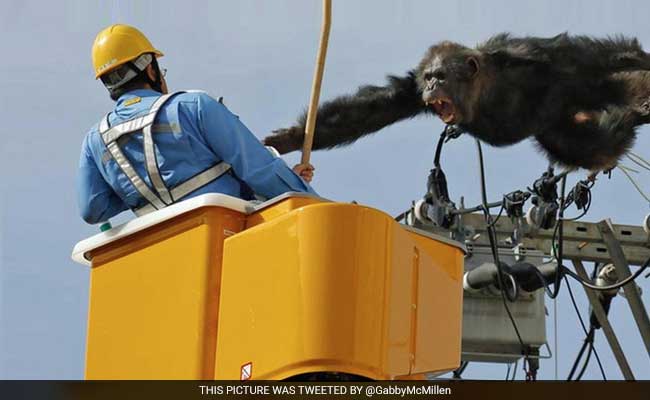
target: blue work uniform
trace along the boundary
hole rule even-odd
[[[226,162],[231,168],[229,172],[184,196],[181,200],[207,193],[221,193],[249,200],[253,197],[251,191],[268,199],[289,191],[315,193],[313,189],[287,166],[283,160],[272,155],[239,119],[222,104],[203,92],[181,92],[170,97],[160,108],[151,127],[155,144],[155,159],[160,175],[166,186],[175,187],[217,164]],[[78,199],[81,216],[88,223],[102,222],[128,209],[135,210],[144,206],[147,202],[119,166],[109,152],[100,132],[100,124],[95,124],[85,137],[80,156],[78,180]],[[109,125],[114,126],[146,114],[161,94],[153,90],[141,89],[126,93],[117,100],[116,107],[106,118]],[[143,144],[143,136],[141,131],[117,140],[119,147],[132,166],[149,188],[153,187],[145,166],[146,159]]]

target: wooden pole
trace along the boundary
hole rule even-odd
[[[331,21],[331,0],[323,0],[323,16],[321,33],[315,71],[312,85],[311,94],[306,123],[304,141],[302,151],[301,164],[308,164],[310,159],[316,120],[319,98],[328,44]]]

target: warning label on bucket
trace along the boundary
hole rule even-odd
[[[240,380],[244,381],[246,380],[250,380],[252,375],[252,362],[249,362],[241,366]]]

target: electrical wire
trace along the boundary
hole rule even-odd
[[[617,168],[623,172],[636,189],[641,196],[647,201],[650,202],[650,198],[646,195],[637,183],[626,170],[617,166]]]
[[[567,275],[572,277],[586,287],[595,290],[612,290],[623,286],[638,277],[650,264],[650,257],[636,273],[616,284],[607,286],[597,286],[579,276],[572,271],[562,265],[563,255],[563,221],[574,221],[583,217],[590,209],[592,197],[589,185],[587,194],[588,198],[584,210],[579,216],[568,219],[564,219],[564,212],[576,199],[568,201],[565,195],[566,187],[566,179],[567,171],[555,177],[556,180],[562,179],[559,213],[552,240],[552,245],[555,250],[555,242],[558,238],[556,258],[558,262],[558,269],[555,279],[553,292],[548,288],[548,284],[540,272],[539,276],[542,281],[547,292],[553,295],[552,299],[558,296],[560,290],[562,277],[565,281],[575,310],[578,316],[582,328],[586,336],[586,340],[593,342],[592,334],[588,332],[580,314],[568,280]],[[504,202],[502,201],[500,210],[497,219],[493,221],[489,211],[491,204],[488,204],[485,177],[484,161],[480,142],[476,140],[479,162],[481,187],[482,203],[480,207],[484,214],[491,251],[497,268],[497,275],[499,287],[503,304],[520,344],[524,358],[524,367],[526,371],[526,361],[529,365],[527,346],[523,342],[519,329],[506,301],[514,302],[517,297],[516,284],[512,294],[505,288],[504,274],[503,267],[499,260],[497,236],[494,226],[500,217],[504,209]],[[595,347],[590,342],[587,358],[577,377],[582,377],[592,353],[594,354],[604,380],[606,380],[606,376]],[[583,346],[570,375],[571,378],[576,371],[578,362],[582,357],[587,346]],[[442,136],[438,144],[434,164],[439,165],[439,154],[442,148],[443,140]],[[626,170],[621,169],[642,194],[639,188]]]
[[[565,222],[569,222],[576,221],[585,216],[589,210],[591,206],[592,202],[592,198],[591,189],[595,183],[591,182],[586,188],[587,201],[585,205],[582,213],[575,217],[569,218],[561,218]],[[573,197],[573,193],[570,193],[564,207],[564,210],[568,209],[569,206],[575,202],[575,200]],[[554,230],[554,237],[556,233]]]
[[[650,162],[646,160],[646,159],[635,153],[631,151],[627,153],[627,157],[635,162],[639,165],[643,164],[647,166],[649,170],[650,168]]]
[[[630,167],[620,164],[618,164],[618,167],[625,170],[638,174],[640,173],[640,171]]]
[[[482,150],[480,141],[476,140],[479,160],[480,175],[481,191],[484,215],[487,226],[487,231],[491,249],[494,260],[497,267],[497,276],[500,290],[503,296],[511,302],[515,301],[518,294],[515,287],[514,293],[510,296],[506,291],[504,287],[505,282],[503,278],[504,273],[503,268],[499,260],[497,240],[497,237],[489,210],[487,206],[487,193],[485,179],[484,164]]]
[[[588,333],[576,302],[570,285],[567,276],[568,275],[574,278],[579,278],[581,283],[586,286],[589,285],[596,287],[590,283],[583,282],[582,278],[564,266],[562,262],[563,257],[563,233],[564,211],[577,199],[573,198],[567,202],[565,197],[566,179],[566,176],[562,178],[559,215],[554,231],[551,243],[553,250],[555,250],[555,241],[558,240],[557,252],[556,257],[558,265],[558,270],[556,274],[555,297],[559,294],[560,286],[556,283],[564,277],[573,307],[577,315],[586,338],[578,356],[575,361],[570,374],[567,380],[571,379],[588,343],[589,343],[589,353],[581,371],[579,374],[580,379],[583,375],[592,352],[594,353],[600,369],[603,379],[607,380],[599,357],[596,350],[593,345],[594,335],[593,326]],[[590,210],[592,197],[591,194],[593,183],[587,187],[587,202],[585,205],[583,213],[578,216],[568,220],[577,220],[585,215]],[[637,271],[637,277],[642,272],[644,268]],[[646,263],[650,265],[650,257]]]
[[[568,199],[565,195],[568,170],[554,177],[556,182],[562,179],[559,212],[552,239],[552,248],[556,249],[556,240],[558,241],[556,257],[558,266],[554,284],[554,289],[551,293],[549,286],[541,272],[537,271],[540,278],[549,297],[555,299],[560,292],[562,277],[565,280],[571,300],[585,335],[585,340],[572,368],[568,379],[572,378],[585,351],[588,347],[586,358],[576,378],[578,381],[584,375],[592,354],[595,356],[603,379],[607,380],[602,364],[593,343],[596,329],[592,326],[587,330],[572,292],[567,276],[572,277],[584,286],[593,290],[608,291],[620,288],[637,278],[650,264],[650,258],[633,275],[613,285],[605,286],[596,286],[591,281],[584,279],[563,265],[563,223],[580,219],[589,211],[592,200],[591,189],[593,182],[587,188],[587,199],[582,213],[572,218],[564,218],[564,211],[577,200],[572,197],[575,192],[571,193]],[[484,161],[480,142],[476,140],[479,160],[482,202],[479,206],[470,209],[454,210],[457,214],[476,211],[483,211],[485,218],[490,247],[497,269],[498,284],[503,304],[520,344],[524,358],[524,368],[526,372],[526,363],[530,364],[528,357],[528,349],[522,339],[519,329],[507,303],[516,301],[518,295],[516,283],[513,287],[512,293],[508,291],[505,284],[503,266],[499,260],[497,237],[495,227],[505,208],[505,201],[491,203],[487,202]],[[449,125],[441,135],[437,145],[434,166],[439,167],[440,154],[447,137]],[[644,198],[650,202],[648,198],[627,171],[639,172],[631,168],[618,166]],[[641,161],[628,157],[633,162],[643,168],[650,170],[650,163],[635,154]],[[458,369],[453,372],[455,378],[460,379],[468,363],[464,361]],[[489,212],[490,208],[501,205],[497,217],[493,220]],[[408,211],[399,215],[395,218],[398,222],[407,215]],[[512,376],[513,381],[516,375],[517,359]],[[510,364],[506,376],[506,381],[510,377]]]
[[[581,370],[577,376],[575,380],[580,381],[585,373],[591,357],[591,355],[595,349],[595,348],[592,341],[589,346],[589,350],[586,357],[585,361]]]
[[[573,364],[569,374],[566,380],[571,381],[576,371],[581,360],[585,350],[589,348],[588,354],[581,371],[583,375],[589,361],[593,348],[592,344],[595,330],[593,324],[586,336],[578,354]]]
[[[557,315],[558,317],[557,304],[557,298],[553,300],[553,314],[554,336],[554,354],[556,354],[556,357],[554,357],[554,378],[557,382],[558,378],[558,324],[558,320]]]
[[[590,335],[589,334],[583,319],[581,315],[573,294],[572,289],[566,276],[564,277],[573,307],[579,320],[581,328],[586,336]],[[594,347],[594,354],[596,358],[603,380],[607,380],[603,367],[597,352]]]
[[[593,290],[600,291],[608,291],[618,289],[633,281],[642,274],[642,272],[650,266],[650,258],[648,258],[640,268],[633,274],[623,280],[616,283],[616,284],[605,286],[598,286],[589,281],[584,279],[574,272],[567,268],[563,266],[562,267],[563,274],[566,274],[573,278],[581,284],[586,287]]]
[[[570,200],[566,196],[566,175],[562,177],[560,201],[558,219],[553,234],[551,244],[554,251],[556,247],[555,241],[558,240],[556,258],[558,266],[552,299],[556,300],[560,290],[561,279],[564,278],[568,289],[572,304],[586,337],[583,345],[575,361],[567,380],[571,379],[584,352],[587,346],[589,346],[589,352],[584,364],[578,376],[581,378],[585,371],[592,353],[594,353],[604,380],[607,380],[599,357],[593,345],[594,328],[592,326],[589,333],[585,325],[576,302],[569,282],[565,274],[574,274],[569,269],[563,266],[563,222],[568,221],[574,221],[583,217],[590,209],[592,200],[591,191],[593,183],[587,186],[587,201],[581,214],[576,217],[569,219],[564,219],[564,211],[576,200],[573,196],[575,192],[571,192]],[[546,292],[549,292],[547,284],[541,275],[540,277],[545,287]]]
[[[633,158],[628,154],[627,157],[628,159],[640,167],[645,169],[649,171],[650,171],[650,166],[645,165],[639,161]]]
[[[499,259],[496,234],[487,205],[487,192],[485,178],[485,170],[482,149],[480,141],[477,138],[476,142],[479,161],[480,183],[482,202],[484,208],[483,210],[487,226],[487,230],[491,249],[494,260],[497,267],[497,274],[502,301],[507,314],[515,332],[521,347],[522,355],[525,357],[524,368],[528,359],[528,350],[522,339],[519,329],[507,303],[505,285],[503,278],[502,266]],[[512,297],[507,299],[511,302],[517,299],[517,294],[516,290]]]
[[[491,222],[491,225],[487,226],[490,228],[495,226],[499,219],[500,219],[505,208],[504,203],[502,203],[500,210],[497,215],[495,219]]]
[[[554,283],[553,295],[551,298],[555,299],[559,294],[561,288],[562,276],[562,268],[561,270],[563,255],[563,222],[564,212],[566,208],[565,203],[566,179],[566,175],[563,175],[561,182],[561,190],[559,210],[558,218],[555,229],[558,233],[560,239],[557,248],[556,258],[558,267],[557,270]],[[553,239],[551,243],[553,247],[554,245]],[[554,246],[552,250],[556,250]]]
[[[453,371],[453,379],[462,379],[462,375],[467,367],[469,363],[468,361],[463,361],[459,367],[459,368]]]
[[[485,208],[482,204],[477,206],[469,208],[465,208],[454,210],[451,211],[452,214],[456,214],[458,215],[463,214],[467,214],[472,213],[476,211],[481,211]],[[499,201],[499,202],[488,203],[488,208],[491,208],[503,206],[503,201]]]
[[[591,188],[594,186],[592,182],[587,188],[587,202],[582,213],[575,217],[568,219],[564,218],[564,211],[577,200],[570,195],[571,199],[566,199],[565,195],[566,183],[566,174],[562,179],[559,214],[557,222],[552,236],[551,245],[553,251],[557,250],[556,257],[558,268],[556,274],[553,294],[549,294],[546,282],[541,275],[541,273],[538,274],[544,284],[546,293],[548,294],[550,298],[555,299],[559,293],[560,287],[560,283],[564,273],[574,273],[562,265],[562,261],[563,257],[563,222],[580,220],[590,209],[592,202]],[[556,241],[558,242],[556,248]]]
[[[564,197],[564,189],[563,187],[561,199],[560,216],[556,224],[552,238],[551,243],[552,248],[555,249],[557,240],[557,250],[556,258],[558,261],[558,272],[556,275],[556,281],[564,275],[565,273],[585,286],[593,290],[604,291],[618,289],[638,277],[650,264],[650,258],[631,276],[624,280],[608,286],[596,286],[591,282],[584,279],[569,269],[562,265],[562,232],[560,232],[561,224],[560,222],[573,221],[580,219],[588,212],[591,205],[591,192],[588,190],[588,201],[582,214],[576,217],[569,219],[562,218],[563,212],[570,204],[565,205],[561,204]],[[543,283],[545,290],[549,297],[554,299],[560,291],[558,286],[557,293],[549,294],[548,284],[540,271],[536,271],[537,275]],[[560,236],[559,241],[557,236]]]

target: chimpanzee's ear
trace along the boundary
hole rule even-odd
[[[466,64],[469,66],[471,73],[471,77],[475,77],[479,72],[480,70],[480,66],[478,58],[474,56],[468,56],[466,60]]]

